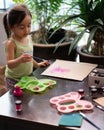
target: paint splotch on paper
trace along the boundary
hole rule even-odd
[[[51,73],[65,73],[70,72],[70,69],[63,68],[59,66],[56,67],[51,70]]]
[[[53,62],[43,73],[42,71],[42,75],[45,75],[55,77],[61,78],[72,79],[82,81],[93,69],[97,67],[97,65],[88,63],[75,62],[71,61],[60,60],[56,59],[55,62]],[[84,71],[81,71],[82,70]]]

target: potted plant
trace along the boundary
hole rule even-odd
[[[70,55],[68,55],[69,47],[72,40],[77,34],[74,31],[70,30],[66,31],[66,30],[61,28],[56,31],[55,31],[58,26],[62,23],[63,19],[61,19],[60,10],[61,5],[64,4],[64,0],[43,0],[45,1],[39,0],[12,0],[16,3],[22,3],[26,4],[29,8],[32,14],[33,18],[34,25],[37,25],[38,29],[34,31],[31,32],[31,35],[33,39],[34,43],[34,56],[43,58],[48,59],[57,59],[55,58],[70,60],[75,60],[76,56],[76,49],[73,50]],[[69,39],[68,37],[69,35]],[[68,39],[70,40],[67,40]]]
[[[74,6],[72,6],[71,15],[64,21],[62,25],[63,25],[71,21],[71,23],[74,22],[74,25],[76,22],[77,27],[75,28],[77,28],[79,32],[76,38],[74,39],[73,44],[71,44],[70,50],[69,54],[71,51],[71,50],[79,44],[81,39],[86,33],[88,34],[88,38],[86,44],[82,49],[82,47],[78,47],[78,52],[80,57],[80,61],[88,62],[93,63],[99,64],[100,65],[104,65],[104,0],[73,0],[69,3]],[[73,15],[72,13],[73,11]],[[83,57],[84,55],[84,59]]]

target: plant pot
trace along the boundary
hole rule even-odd
[[[104,66],[104,56],[100,56],[90,55],[83,52],[82,51],[85,47],[86,46],[81,46],[77,48],[77,51],[79,55],[79,58],[80,62],[86,62],[100,65]]]
[[[59,59],[68,60],[75,61],[76,59],[77,53],[76,49],[73,50],[70,55],[68,55],[69,47],[70,47],[70,43],[69,42],[65,42],[65,43],[60,44],[57,50],[54,52],[54,50],[56,46],[56,44],[36,44],[34,43],[33,47],[34,51],[33,52],[33,56],[38,57],[49,60],[50,59]]]

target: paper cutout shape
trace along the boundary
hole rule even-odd
[[[45,75],[50,76],[62,78],[70,79],[82,81],[96,66],[97,68],[97,65],[95,64],[85,63],[79,62],[81,63],[76,62],[61,60],[57,60],[52,64],[42,73],[41,74],[41,75]]]
[[[27,76],[26,77],[22,77],[20,81],[16,84],[15,83],[15,87],[18,86],[22,88],[20,89],[25,89],[29,90],[33,92],[40,93],[46,90],[47,88],[51,88],[55,86],[56,82],[56,81],[49,79],[36,79],[35,77],[31,77]]]
[[[93,104],[88,101],[84,100],[80,100],[81,96],[78,92],[72,92],[59,96],[54,97],[50,99],[50,103],[56,107],[59,112],[64,113],[69,113],[74,111],[83,110],[89,110],[93,109]]]

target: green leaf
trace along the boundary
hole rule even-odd
[[[74,40],[71,44],[70,48],[69,49],[68,56],[75,47],[76,49],[76,47],[78,43],[86,32],[86,27],[80,34],[76,36]]]

